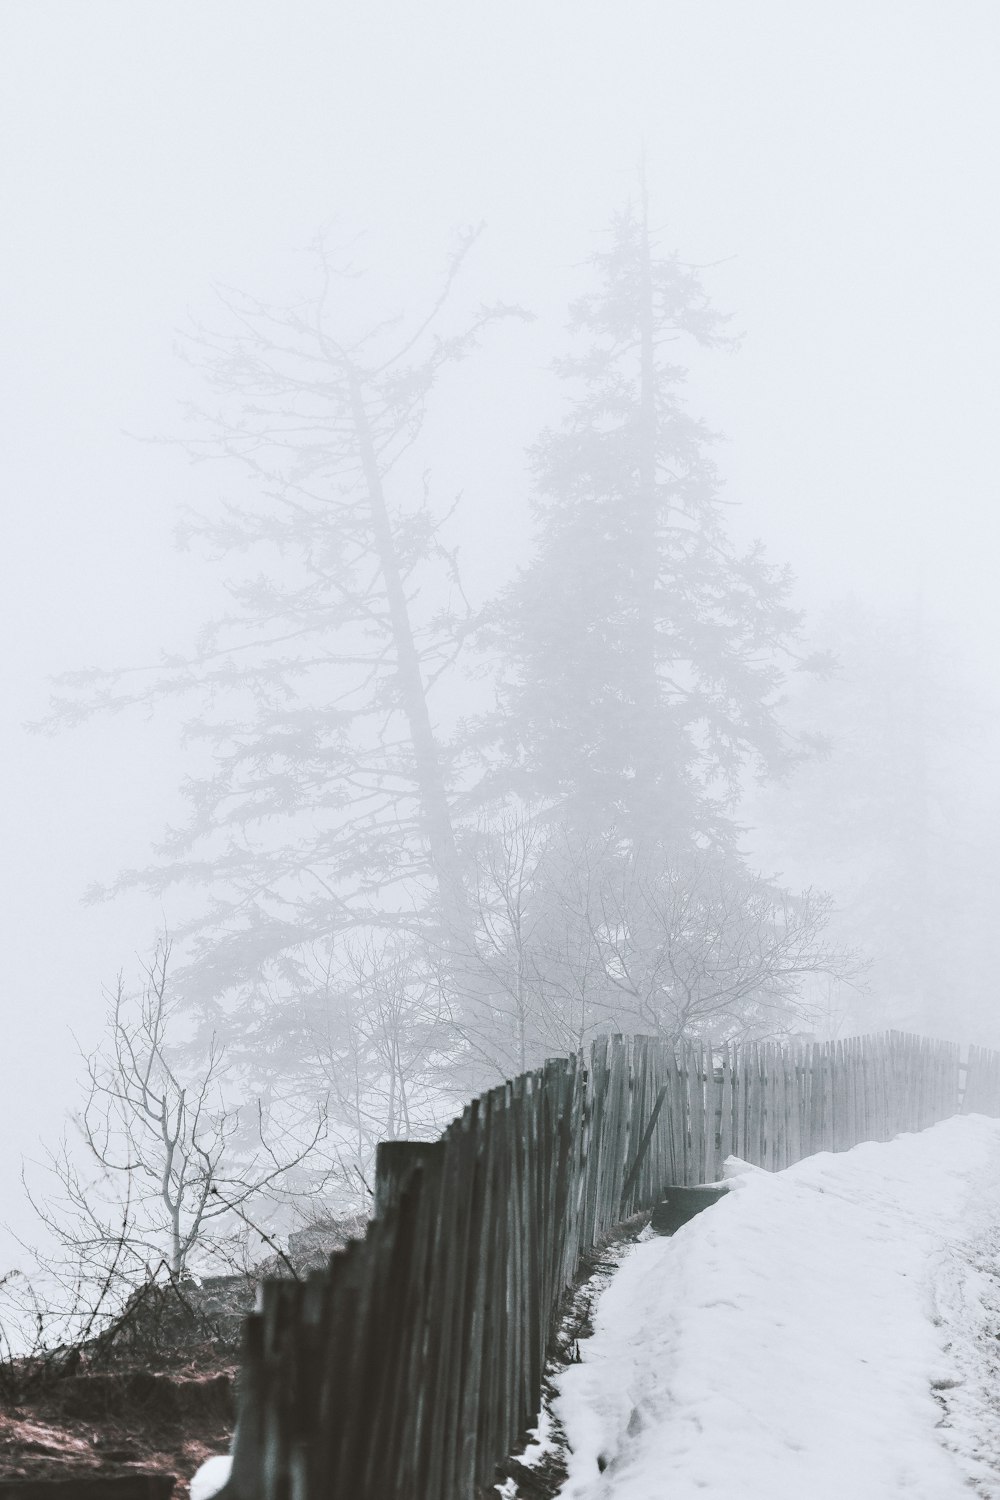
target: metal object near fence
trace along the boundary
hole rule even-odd
[[[232,1474],[223,1500],[470,1500],[493,1485],[495,1469],[537,1419],[547,1349],[582,1257],[620,1222],[657,1204],[671,1186],[716,1182],[729,1154],[775,1171],[811,1154],[923,1128],[963,1108],[1000,1116],[1000,1054],[971,1049],[962,1098],[958,1046],[893,1033],[824,1044],[671,1045],[652,1038],[607,1037],[582,1056],[554,1060],[474,1100],[435,1143],[388,1142],[378,1152],[375,1217],[364,1234],[303,1282],[272,1280],[263,1285],[260,1311],[247,1320]]]

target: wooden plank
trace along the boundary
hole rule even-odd
[[[734,1152],[734,1117],[733,1062],[731,1046],[729,1042],[723,1042],[721,1050],[722,1082],[721,1087],[721,1142],[720,1155],[724,1163]]]
[[[802,1159],[803,1153],[802,1139],[804,1112],[804,1101],[802,1070],[802,1045],[797,1039],[793,1039],[788,1049],[789,1086],[790,1092],[789,1119],[789,1165],[793,1164]]]
[[[481,1098],[476,1142],[477,1149],[472,1191],[468,1276],[465,1283],[462,1313],[462,1364],[449,1398],[458,1404],[460,1412],[455,1444],[446,1478],[445,1496],[450,1500],[472,1493],[476,1482],[477,1460],[478,1419],[483,1381],[486,1312],[489,1292],[488,1261],[493,1233],[489,1213],[492,1197],[496,1141],[495,1118],[497,1111],[496,1090]]]
[[[385,1383],[379,1422],[394,1435],[389,1443],[382,1444],[368,1482],[371,1489],[420,1495],[425,1464],[435,1380],[441,1357],[441,1326],[432,1316],[436,1261],[442,1254],[449,1255],[454,1241],[454,1223],[449,1204],[444,1200],[444,1186],[448,1165],[455,1152],[446,1137],[440,1143],[441,1153],[421,1183],[410,1257],[396,1272],[402,1293],[396,1317],[396,1339],[389,1378]]]
[[[747,1045],[748,1071],[747,1089],[748,1095],[748,1115],[747,1160],[760,1167],[766,1167],[763,1129],[764,1107],[764,1088],[761,1064],[761,1050],[758,1043],[754,1042]]]
[[[587,1172],[585,1217],[583,1229],[583,1245],[588,1248],[594,1244],[598,1235],[599,1186],[604,1134],[604,1117],[608,1088],[608,1041],[602,1038],[594,1043],[591,1049],[587,1087]]]
[[[780,1163],[783,1169],[791,1165],[797,1158],[794,1154],[795,1127],[793,1122],[797,1111],[797,1102],[795,1094],[795,1081],[790,1047],[782,1044],[779,1048],[778,1064],[779,1086],[782,1103],[782,1144]]]
[[[862,1082],[862,1051],[859,1038],[852,1037],[847,1048],[849,1072],[849,1107],[852,1144],[857,1144],[865,1139],[864,1126],[864,1112]]]
[[[867,1140],[865,1112],[863,1060],[863,1048],[860,1038],[853,1038],[851,1045],[851,1093],[852,1115],[852,1133],[853,1143],[857,1144]]]
[[[840,1130],[841,1150],[848,1150],[856,1144],[854,1103],[853,1094],[852,1044],[850,1039],[841,1039],[840,1046],[839,1065],[841,1069],[841,1075],[839,1092],[841,1101],[842,1117]]]
[[[687,1071],[691,1150],[691,1185],[704,1181],[705,1165],[705,1129],[704,1058],[702,1045],[699,1041],[689,1048],[687,1058]]]
[[[732,1052],[733,1086],[733,1154],[741,1160],[746,1160],[746,1115],[745,1110],[746,1088],[745,1065],[745,1046],[733,1044]]]
[[[839,1040],[831,1044],[831,1094],[833,1150],[838,1151],[846,1150],[851,1143],[848,1135],[847,1120],[846,1066],[843,1041]]]
[[[704,1182],[720,1181],[722,1160],[721,1149],[721,1077],[716,1077],[715,1047],[709,1038],[705,1043],[705,1073],[706,1149]]]
[[[667,1098],[668,1088],[664,1084],[659,1091],[645,1129],[638,1143],[634,1158],[625,1177],[619,1208],[619,1216],[624,1219],[632,1212],[636,1186],[645,1162],[647,1153],[659,1120],[661,1110]]]
[[[882,1055],[881,1037],[875,1036],[870,1038],[871,1082],[872,1139],[878,1141],[885,1140],[885,1124],[882,1093]]]
[[[481,1108],[477,1100],[450,1129],[443,1173],[442,1202],[446,1209],[435,1245],[428,1316],[434,1335],[435,1361],[428,1375],[429,1406],[422,1432],[415,1492],[419,1500],[428,1500],[435,1495],[456,1495],[456,1459],[462,1440],[462,1406],[461,1383],[467,1359],[466,1346],[475,1257],[479,1247],[476,1239],[479,1159],[481,1152]],[[419,1372],[411,1372],[411,1379],[420,1379]]]
[[[670,1108],[668,1103],[660,1112],[650,1149],[649,1197],[648,1202],[653,1205],[661,1200],[665,1191],[673,1181],[672,1169]],[[660,1039],[654,1050],[655,1069],[653,1078],[657,1091],[662,1087],[669,1093],[671,1086],[669,1059],[673,1049]]]
[[[677,1049],[672,1047],[668,1063],[670,1087],[668,1097],[670,1111],[672,1184],[682,1185],[686,1182],[687,1166],[687,1138],[686,1107],[682,1061]]]
[[[811,1155],[823,1150],[823,1077],[822,1046],[818,1043],[812,1043],[809,1049],[809,1135],[808,1150]]]
[[[768,1170],[774,1171],[779,1169],[780,1129],[780,1108],[778,1098],[776,1052],[775,1044],[765,1044],[762,1050],[763,1056],[762,1081],[764,1086],[764,1103],[763,1108],[765,1160]]]

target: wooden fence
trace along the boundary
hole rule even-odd
[[[650,1038],[607,1038],[595,1044],[589,1056],[553,1060],[473,1101],[435,1143],[386,1142],[377,1164],[376,1216],[365,1234],[305,1281],[271,1280],[263,1285],[261,1307],[247,1322],[232,1476],[223,1494],[229,1500],[471,1500],[493,1486],[495,1466],[514,1449],[538,1416],[547,1348],[582,1257],[618,1223],[655,1204],[669,1186],[718,1179],[728,1154],[777,1170],[805,1156],[924,1128],[963,1108],[959,1048],[891,1032],[837,1043],[674,1047]],[[965,1108],[1000,1116],[1000,1054],[971,1049],[964,1092]]]

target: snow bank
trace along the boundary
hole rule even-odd
[[[189,1493],[190,1500],[209,1500],[223,1489],[229,1478],[233,1461],[227,1454],[209,1458],[201,1465],[192,1478]]]
[[[581,1345],[582,1361],[559,1376],[555,1408],[571,1447],[563,1500],[733,1500],[889,1500],[961,1500],[971,1493],[996,1497],[980,1455],[976,1473],[968,1466],[976,1415],[953,1398],[971,1374],[969,1298],[980,1308],[982,1288],[969,1283],[970,1245],[1000,1224],[1000,1122],[967,1116],[885,1144],[866,1144],[844,1154],[815,1156],[781,1173],[741,1172],[728,1195],[673,1236],[637,1245],[600,1299],[593,1338]]]

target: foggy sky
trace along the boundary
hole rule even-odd
[[[208,304],[213,280],[280,296],[316,228],[334,223],[354,235],[389,308],[424,294],[461,225],[487,222],[472,273],[477,295],[518,301],[538,313],[536,324],[501,334],[433,422],[436,482],[468,497],[458,537],[479,598],[505,579],[527,549],[522,448],[559,409],[545,366],[559,344],[566,303],[603,226],[634,187],[643,151],[660,242],[703,264],[710,292],[744,336],[739,354],[704,356],[692,374],[692,405],[727,437],[719,456],[740,535],[763,537],[773,558],[792,563],[807,608],[855,589],[878,601],[924,595],[934,616],[953,620],[988,695],[996,692],[998,315],[999,218],[996,201],[1000,14],[987,2],[802,4],[800,0],[611,0],[499,5],[159,0],[4,0],[0,7],[0,159],[4,538],[2,558],[6,648],[2,989],[5,1085],[0,1106],[0,1195],[10,1198],[18,1153],[57,1128],[77,1075],[69,1026],[89,1045],[101,1030],[101,989],[173,912],[137,897],[95,909],[79,905],[86,884],[147,860],[150,845],[177,810],[184,764],[168,723],[112,720],[52,741],[26,735],[21,724],[44,712],[49,674],[89,664],[114,665],[182,647],[220,600],[218,576],[195,557],[170,551],[176,509],[216,484],[175,452],[128,436],[177,430],[191,378],[173,354],[174,329]]]

